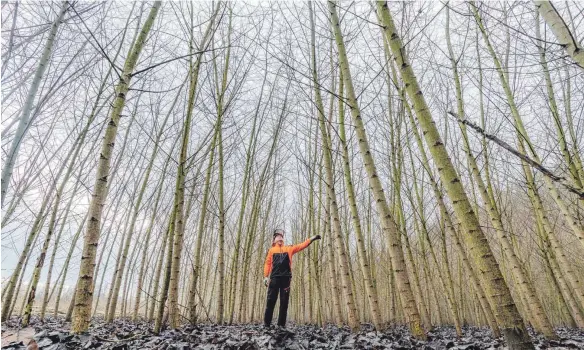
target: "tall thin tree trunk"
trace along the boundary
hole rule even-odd
[[[377,290],[374,285],[370,267],[367,258],[367,251],[365,247],[365,241],[362,230],[360,217],[355,196],[355,191],[353,187],[353,183],[350,166],[350,157],[346,137],[345,129],[344,106],[344,102],[339,99],[339,136],[341,141],[343,154],[343,165],[345,184],[350,206],[354,229],[357,241],[357,248],[359,263],[363,277],[365,289],[369,305],[369,309],[375,328],[381,331],[382,323],[382,319],[378,299]],[[343,77],[340,73],[339,96],[343,97]]]
[[[331,17],[332,26],[338,50],[340,64],[344,82],[347,89],[347,98],[359,140],[359,147],[369,179],[369,184],[373,193],[383,230],[387,238],[393,271],[396,277],[403,308],[406,312],[410,330],[415,337],[422,339],[427,339],[421,324],[421,320],[405,267],[404,257],[399,238],[399,233],[396,224],[391,215],[379,177],[371,153],[353,85],[343,38],[338,17],[334,3],[329,0],[328,5]]]
[[[179,325],[178,292],[180,265],[183,245],[185,221],[184,210],[184,191],[187,167],[186,169],[187,154],[191,125],[197,88],[199,70],[202,63],[203,53],[199,54],[195,63],[191,64],[189,72],[190,80],[190,86],[187,105],[187,111],[182,133],[182,141],[180,154],[176,188],[177,194],[176,196],[175,221],[176,219],[173,242],[173,256],[171,273],[170,277],[169,302],[169,308],[170,326],[176,329]],[[217,5],[205,32],[201,46],[204,51],[206,49],[211,37],[215,21],[215,18],[221,6]]]
[[[496,205],[494,198],[490,197],[487,189],[481,175],[476,161],[472,152],[468,136],[466,130],[466,126],[462,123],[458,123],[462,132],[464,145],[467,161],[471,169],[472,176],[487,210],[497,234],[498,240],[502,247],[503,255],[503,259],[507,259],[510,265],[513,277],[519,290],[518,294],[526,298],[526,306],[534,311],[528,313],[529,317],[533,319],[536,329],[541,332],[548,338],[553,339],[558,339],[537,295],[533,286],[521,268],[522,264],[519,261],[511,244],[507,235],[508,230],[504,228],[503,223],[499,209]],[[447,45],[453,72],[456,92],[457,110],[459,115],[465,115],[461,83],[460,77],[450,38],[449,17],[450,12],[447,8],[446,33]]]
[[[326,178],[325,183],[328,201],[330,202],[331,226],[334,237],[332,241],[336,242],[336,254],[338,254],[339,266],[342,284],[348,315],[349,326],[355,331],[359,329],[359,320],[355,304],[354,292],[349,273],[349,266],[346,249],[344,245],[340,222],[340,218],[338,206],[337,195],[335,190],[332,157],[333,152],[331,139],[325,123],[324,107],[320,91],[316,63],[314,17],[312,9],[312,5],[309,1],[311,28],[311,40],[312,76],[317,110],[322,138],[324,145],[322,150],[324,158]]]
[[[157,302],[158,306],[155,320],[154,333],[158,335],[161,331],[163,326],[163,318],[166,304],[168,297],[168,292],[170,285],[170,279],[173,260],[174,237],[176,210],[177,194],[176,183],[175,186],[175,191],[171,213],[166,234],[167,238],[165,240],[168,250],[165,257],[166,260],[164,270],[163,283],[158,300],[154,299]],[[162,269],[162,263],[158,266]],[[153,305],[151,310],[155,310]]]
[[[337,262],[334,252],[333,244],[335,239],[332,235],[332,228],[330,212],[330,198],[327,197],[326,202],[326,206],[323,214],[325,215],[324,220],[324,237],[329,240],[326,248],[327,250],[328,260],[329,280],[331,284],[332,294],[332,312],[335,322],[339,327],[343,324],[343,320],[340,300],[341,296],[341,292],[338,283],[338,275],[336,270]]]
[[[22,324],[24,327],[28,326],[36,295],[36,291],[46,256],[53,233],[58,221],[62,221],[63,226],[67,218],[73,199],[80,184],[78,180],[73,190],[71,200],[70,200],[64,215],[59,220],[52,216],[49,225],[53,225],[54,228],[47,232],[39,257],[37,258],[37,262],[33,271],[33,276],[31,280],[30,288],[23,317]],[[59,243],[60,233],[55,241],[54,253],[52,254],[48,272],[47,275],[47,282],[44,287],[45,289],[45,295],[41,308],[40,317],[43,321],[46,308],[51,277],[52,270],[52,266],[54,262],[55,253]],[[57,194],[56,199],[60,200],[60,194]]]
[[[219,233],[218,238],[219,242],[218,246],[218,276],[219,282],[217,297],[217,323],[222,325],[224,321],[225,271],[225,223],[226,215],[225,211],[224,170],[225,162],[223,148],[223,135],[222,131],[223,127],[223,121],[227,106],[223,105],[227,88],[230,59],[231,47],[232,19],[232,5],[226,4],[229,8],[228,29],[226,40],[227,47],[226,51],[222,77],[220,87],[219,83],[217,65],[215,55],[213,61],[214,65],[215,77],[216,83],[218,129],[217,127],[218,150],[218,171],[219,183],[218,188],[219,194]]]
[[[209,148],[209,159],[207,167],[203,192],[202,200],[200,208],[196,242],[195,243],[195,252],[193,264],[193,268],[191,273],[188,306],[189,306],[189,319],[192,324],[196,323],[197,288],[198,280],[201,273],[201,255],[205,225],[205,221],[207,216],[207,211],[213,165],[215,151],[216,137],[217,133],[215,131],[213,139]]]
[[[10,312],[12,303],[15,298],[16,284],[23,271],[25,261],[28,261],[33,244],[39,236],[39,234],[46,216],[47,205],[51,202],[53,191],[50,191],[44,198],[38,213],[37,214],[25,242],[25,244],[19,257],[19,259],[3,293],[2,298],[2,322],[8,319]],[[53,184],[56,184],[58,176],[56,176]],[[62,167],[64,167],[64,162]]]
[[[423,194],[419,188],[416,174],[414,171],[413,176],[413,183],[416,200],[416,202],[414,202],[410,195],[412,207],[417,209],[418,224],[416,225],[422,237],[422,242],[425,240],[428,244],[428,248],[433,261],[438,271],[438,277],[446,295],[447,302],[452,318],[458,338],[462,336],[462,330],[459,317],[458,305],[454,298],[454,290],[451,283],[449,284],[440,267],[436,254],[429,236],[424,210]],[[415,169],[412,156],[410,148],[410,158],[412,162],[412,169]],[[436,303],[438,310],[440,304]],[[443,324],[439,320],[438,324]],[[421,183],[423,186],[423,181]]]
[[[495,315],[510,349],[533,349],[533,345],[526,330],[521,317],[513,301],[509,289],[505,283],[498,265],[493,255],[457,173],[445,148],[411,66],[405,56],[404,48],[385,1],[378,1],[377,6],[384,29],[384,33],[392,51],[394,60],[399,68],[402,79],[405,83],[406,91],[413,105],[422,128],[424,137],[439,171],[440,177],[453,204],[456,215],[465,229],[465,241],[471,249],[475,263],[482,270],[488,295],[494,302],[499,313]]]
[[[401,240],[405,246],[405,257],[410,266],[415,296],[417,296],[419,306],[418,308],[423,324],[426,329],[432,329],[432,324],[428,305],[429,301],[428,297],[423,294],[424,290],[421,286],[420,279],[416,263],[412,251],[412,247],[410,243],[410,238],[407,232],[406,221],[404,210],[404,205],[401,194],[402,187],[403,157],[400,147],[396,145],[397,141],[395,139],[399,139],[399,126],[396,129],[398,136],[394,137],[395,132],[392,129],[390,134],[391,138],[392,157],[391,166],[393,178],[393,185],[394,189],[393,193],[394,213],[397,221],[397,225]]]
[[[105,134],[99,159],[92,199],[90,203],[88,227],[84,239],[84,245],[75,301],[75,314],[71,327],[72,333],[80,333],[86,331],[89,327],[93,294],[93,284],[96,252],[99,239],[101,216],[107,194],[108,174],[120,117],[124,107],[133,71],[148,35],[161,5],[161,1],[156,1],[153,6],[139,36],[130,51],[125,63],[124,68],[116,89],[117,93],[110,116],[110,121]]]
[[[235,312],[235,305],[238,276],[239,277],[241,241],[243,230],[244,215],[250,193],[249,186],[251,175],[253,161],[255,158],[257,142],[257,125],[264,90],[268,76],[267,71],[267,66],[268,62],[266,59],[266,73],[262,82],[258,99],[253,118],[252,128],[250,134],[249,145],[246,152],[246,160],[244,170],[244,177],[242,183],[242,195],[240,209],[237,220],[236,237],[234,252],[231,263],[231,275],[229,285],[229,301],[228,310],[229,324],[233,323]]]
[[[60,302],[62,293],[65,283],[66,279],[71,258],[77,242],[85,225],[88,215],[87,211],[85,215],[80,223],[78,228],[76,232],[73,237],[69,251],[66,259],[64,263],[62,279],[57,292],[54,310],[53,316],[57,317],[59,310]]]
[[[136,291],[135,303],[133,313],[133,321],[137,320],[143,286],[146,270],[146,259],[155,220],[158,214],[158,209],[161,196],[165,177],[161,176],[157,185],[158,189],[156,195],[146,234],[146,237],[143,243],[142,256]],[[165,174],[171,157],[167,157],[161,174]],[[144,316],[146,319],[147,313],[145,312]],[[161,130],[162,130],[165,124],[164,122]],[[162,131],[158,134],[162,136]],[[153,151],[153,155],[158,152]]]

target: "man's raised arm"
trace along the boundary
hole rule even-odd
[[[309,246],[313,241],[320,240],[321,238],[321,236],[320,235],[316,235],[299,244],[295,245],[292,246],[292,254],[294,254],[301,251]]]

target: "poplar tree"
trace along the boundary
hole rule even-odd
[[[513,301],[510,291],[503,278],[502,274],[489,246],[457,173],[445,148],[412,68],[408,60],[402,43],[389,10],[385,1],[378,1],[377,6],[386,39],[389,44],[397,67],[405,84],[407,94],[412,103],[426,142],[434,161],[439,169],[440,178],[451,200],[457,217],[465,229],[465,242],[472,252],[475,265],[481,269],[488,295],[499,312],[494,315],[510,349],[533,349],[532,344],[520,314]]]
[[[78,283],[76,288],[74,317],[71,328],[73,333],[80,333],[86,331],[89,326],[93,293],[93,284],[96,252],[99,239],[101,216],[107,194],[108,174],[120,117],[125,104],[133,72],[145,42],[161,5],[161,1],[156,1],[151,10],[136,41],[128,54],[124,67],[116,87],[116,95],[109,118],[109,123],[103,141],[99,159],[92,199],[90,204],[87,230],[84,237],[84,243]]]

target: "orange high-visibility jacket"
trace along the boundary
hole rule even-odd
[[[279,246],[275,245],[270,248],[267,255],[264,266],[264,277],[268,277],[272,278],[277,277],[291,277],[292,256],[297,253],[308,247],[311,243],[310,239],[308,239],[302,243],[290,246]]]

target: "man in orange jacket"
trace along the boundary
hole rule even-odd
[[[278,326],[285,327],[289,300],[292,262],[292,256],[297,253],[306,248],[314,241],[321,239],[321,235],[316,235],[297,245],[287,246],[284,245],[284,231],[279,229],[274,231],[272,245],[268,252],[264,266],[264,284],[268,287],[266,308],[264,318],[264,324],[267,328],[271,327],[271,323],[274,309],[279,293],[280,297],[280,304],[278,322]]]

